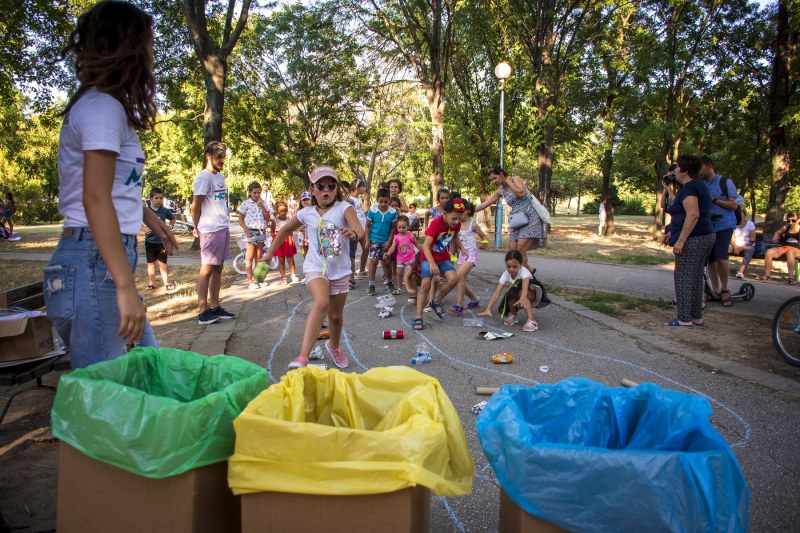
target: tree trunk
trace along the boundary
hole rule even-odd
[[[544,136],[538,148],[539,191],[538,197],[545,206],[550,206],[551,192],[550,190],[552,177],[554,148],[555,128],[554,126],[549,125],[544,127]],[[547,111],[540,108],[540,118],[544,119],[545,115]]]
[[[776,46],[770,83],[769,110],[770,132],[769,136],[772,162],[772,178],[764,227],[764,234],[772,234],[781,226],[784,214],[784,205],[790,182],[791,154],[786,137],[785,129],[782,123],[786,109],[790,103],[791,85],[789,66],[797,47],[798,32],[792,33],[789,23],[789,12],[787,0],[779,0],[777,18],[777,27]]]
[[[432,169],[430,177],[430,185],[431,193],[434,203],[439,189],[443,187],[444,183],[444,111],[445,99],[444,88],[440,79],[436,78],[426,89],[427,99],[432,124],[431,129],[432,136],[431,147]]]
[[[224,106],[224,94],[227,69],[227,62],[218,52],[207,56],[203,62],[205,68],[206,102],[204,113],[203,131],[205,144],[214,141],[222,141],[222,125]]]

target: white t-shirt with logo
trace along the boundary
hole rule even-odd
[[[58,157],[59,187],[59,212],[65,217],[64,228],[89,227],[83,203],[83,172],[85,151],[104,150],[117,154],[111,196],[122,234],[135,235],[141,230],[143,215],[142,190],[142,173],[145,162],[145,156],[137,133],[129,123],[123,105],[113,97],[92,87],[78,99],[65,116],[60,135]]]
[[[297,211],[297,219],[306,226],[309,240],[309,247],[303,265],[303,272],[324,272],[325,277],[330,280],[335,280],[349,275],[351,270],[349,251],[350,241],[341,234],[339,230],[348,226],[344,214],[347,209],[354,209],[346,202],[338,201],[321,218],[315,206],[309,206]]]
[[[197,224],[198,231],[202,233],[209,233],[223,230],[228,228],[228,218],[227,191],[224,176],[220,173],[213,173],[204,169],[198,175],[194,183],[194,196],[205,196],[202,206],[200,220]]]

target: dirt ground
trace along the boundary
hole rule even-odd
[[[49,416],[54,394],[50,389],[28,391],[16,397],[0,429],[0,470],[3,480],[0,486],[0,533],[8,531],[42,532],[55,531],[58,460],[58,443],[49,432]],[[770,325],[767,319],[748,319],[745,324],[724,320],[717,304],[712,303],[706,311],[709,324],[706,328],[680,331],[680,338],[689,348],[725,357],[762,370],[800,381],[800,368],[791,367],[780,360],[768,342]],[[595,221],[586,220],[573,223],[566,229],[554,231],[550,238],[546,255],[555,255],[557,247],[563,246],[572,255],[593,259],[630,254],[662,257],[662,250],[650,242],[646,229],[647,220],[621,225],[621,235],[608,239],[599,239],[593,234]],[[162,345],[188,350],[204,328],[196,323],[191,293],[166,296],[159,288],[148,302],[155,331]],[[629,313],[622,321],[675,341],[675,332],[658,326],[664,317],[664,309],[652,308]],[[6,399],[18,389],[1,388],[0,401],[4,404]],[[49,374],[43,380],[45,385],[55,386],[59,374]],[[757,262],[751,269],[753,274],[764,272]],[[730,350],[723,350],[718,339],[726,339],[725,346],[735,346]],[[560,297],[570,299],[569,291],[559,292]]]

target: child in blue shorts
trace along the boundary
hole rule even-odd
[[[422,249],[422,255],[421,272],[422,282],[417,294],[421,296],[427,295],[433,278],[436,283],[441,274],[448,281],[428,304],[440,319],[446,319],[446,314],[440,300],[456,285],[458,278],[455,268],[451,259],[451,246],[463,254],[468,254],[459,238],[461,223],[466,211],[465,201],[459,197],[448,201],[445,205],[443,214],[431,221],[425,233],[426,237]],[[426,305],[425,298],[418,297],[416,315],[412,324],[414,330],[423,330],[423,311]]]

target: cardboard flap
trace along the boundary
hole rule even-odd
[[[0,337],[9,337],[21,335],[25,331],[28,320],[27,316],[22,318],[9,320],[0,320]]]

